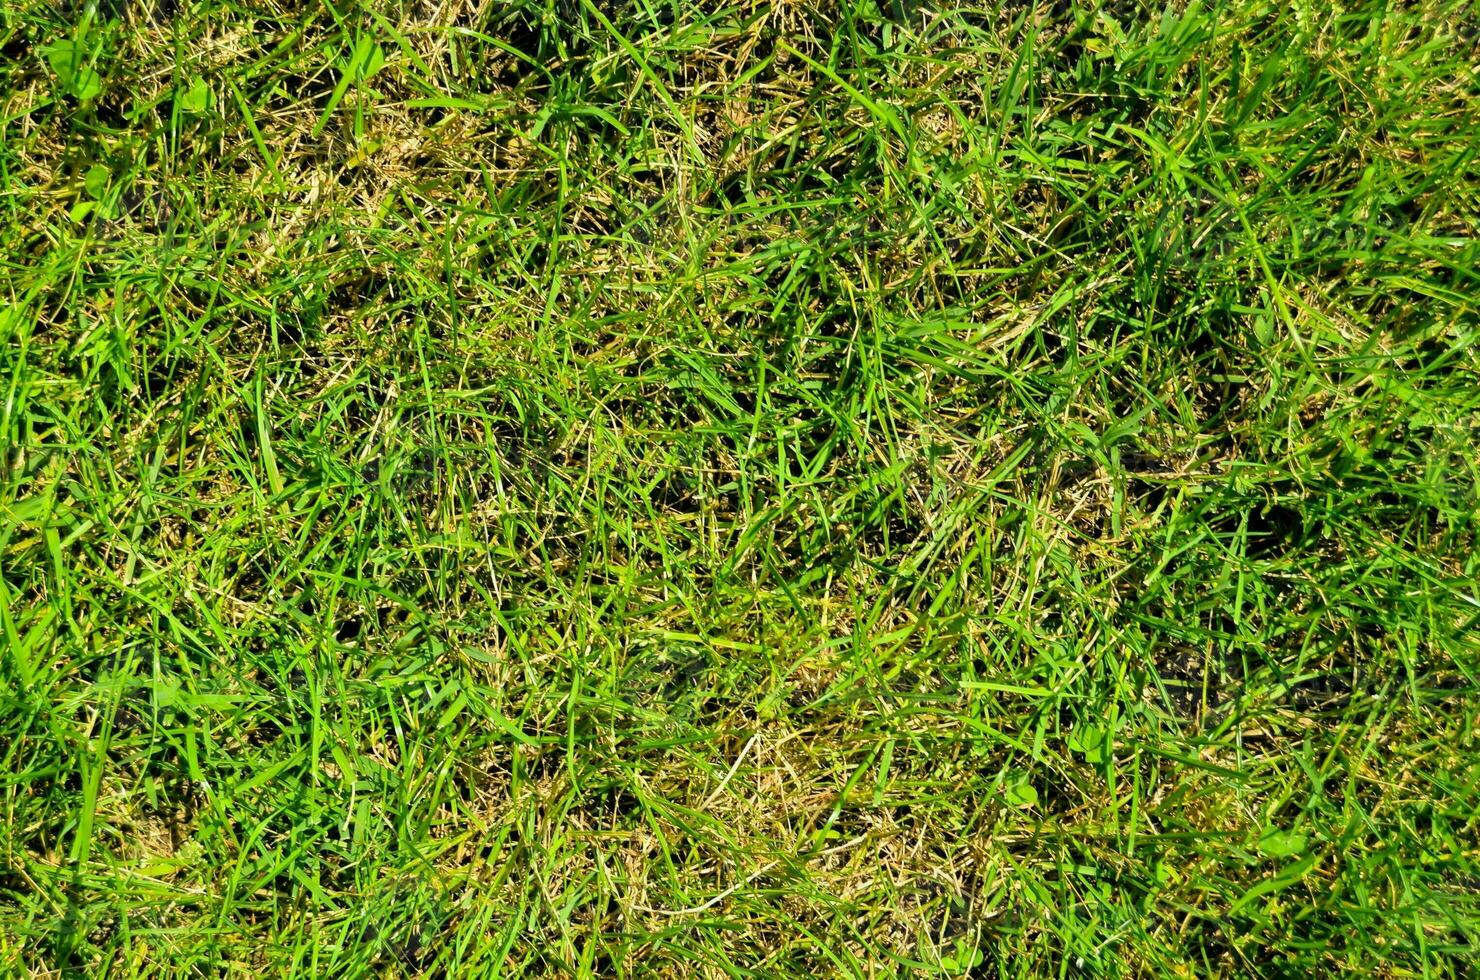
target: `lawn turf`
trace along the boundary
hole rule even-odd
[[[44,977],[685,977],[1472,976],[1480,941],[1480,315],[1480,9],[1472,2],[1083,2],[535,0],[346,3],[155,0],[0,6],[0,975]]]

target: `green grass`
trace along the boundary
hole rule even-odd
[[[1480,12],[1472,2],[897,2],[511,0],[346,4],[148,1],[0,7],[0,975],[106,977],[1472,976],[1480,946],[1480,245]]]

